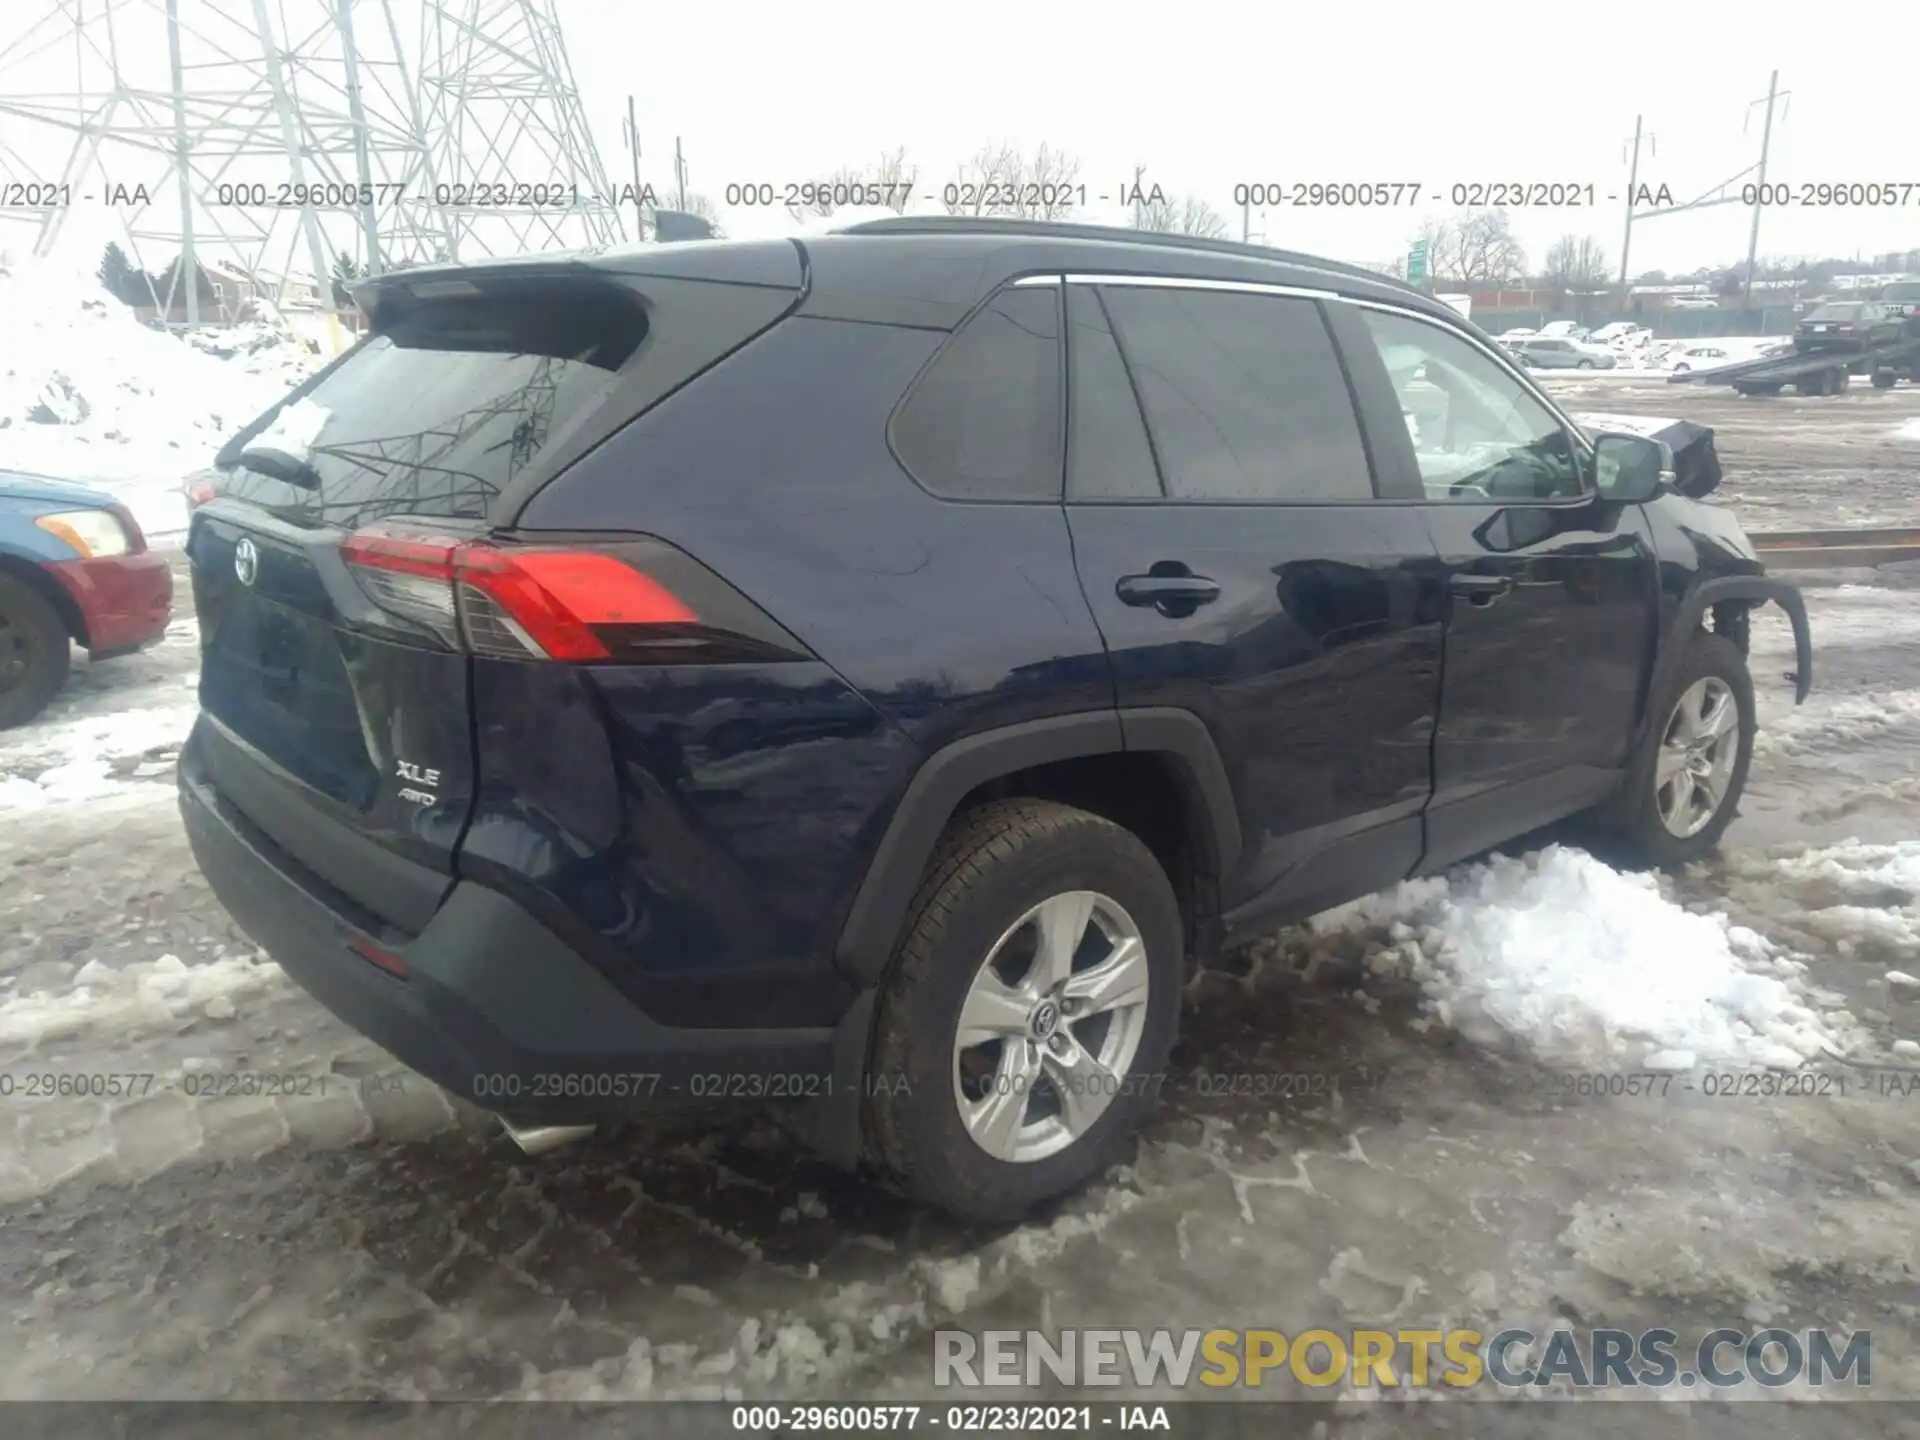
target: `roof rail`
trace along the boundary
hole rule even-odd
[[[1393,276],[1351,263],[1232,240],[1085,223],[968,216],[903,216],[858,222],[831,233],[843,234],[974,234],[1116,242],[1271,260],[1361,278],[1430,298],[1425,292]]]

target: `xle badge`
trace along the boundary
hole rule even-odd
[[[437,786],[440,781],[440,772],[436,769],[425,768],[403,760],[397,762],[397,777],[412,783],[399,791],[399,798],[418,805],[429,806],[437,803],[437,797],[430,788],[419,788]]]

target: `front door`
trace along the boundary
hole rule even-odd
[[[1374,426],[1410,449],[1422,513],[1446,576],[1447,600],[1442,696],[1423,869],[1437,868],[1595,803],[1619,782],[1657,638],[1657,566],[1649,532],[1640,509],[1600,498],[1593,487],[1589,448],[1503,362],[1460,333],[1402,311],[1355,306],[1359,323],[1342,329],[1369,342],[1361,361],[1384,369],[1401,423]]]

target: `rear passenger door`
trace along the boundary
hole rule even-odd
[[[1211,733],[1232,782],[1245,844],[1238,872],[1221,879],[1230,924],[1280,910],[1303,914],[1403,878],[1419,859],[1440,677],[1441,623],[1436,557],[1415,509],[1375,505],[1368,453],[1318,296],[1266,286],[1108,276],[1067,278],[1069,432],[1067,505],[1080,578],[1108,649],[1120,707],[1174,707],[1197,715]]]

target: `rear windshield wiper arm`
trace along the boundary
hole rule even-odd
[[[300,488],[315,490],[322,488],[323,479],[307,460],[279,448],[249,446],[241,451],[237,459],[238,464]]]

